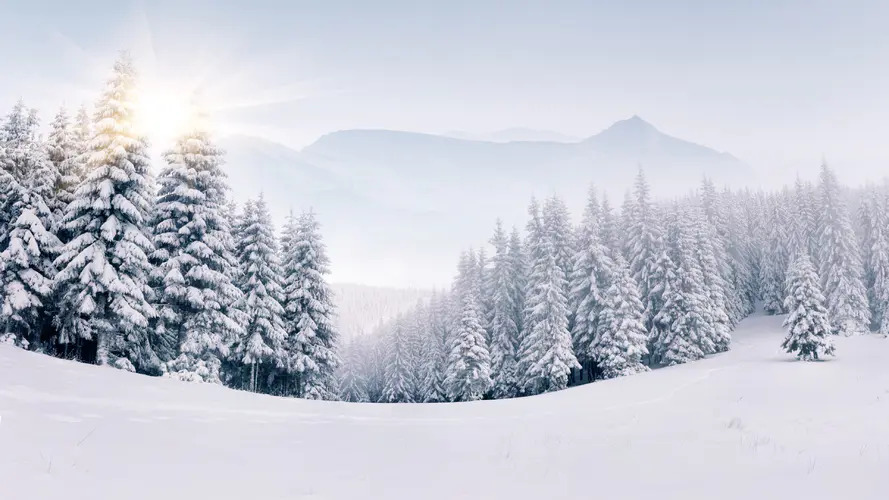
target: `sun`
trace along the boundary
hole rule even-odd
[[[164,150],[172,146],[177,138],[199,127],[204,128],[208,126],[205,106],[199,102],[199,95],[194,89],[169,85],[152,84],[140,88],[135,120],[135,124],[139,132],[147,137],[152,146]]]

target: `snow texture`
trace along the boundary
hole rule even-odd
[[[499,499],[590,498],[632,498],[762,500],[794,498],[875,500],[889,498],[889,420],[876,416],[889,414],[888,342],[879,336],[836,337],[838,356],[822,363],[801,363],[779,349],[782,317],[753,316],[736,329],[733,350],[702,361],[529,398],[436,405],[375,405],[287,399],[249,394],[206,384],[188,384],[65,361],[0,344],[0,478],[4,498],[36,500],[155,500],[159,498],[270,499]]]

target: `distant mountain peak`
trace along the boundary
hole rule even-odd
[[[598,135],[608,134],[609,135],[633,135],[641,137],[661,134],[661,132],[653,125],[637,115],[633,115],[632,117],[622,120],[616,122]]]

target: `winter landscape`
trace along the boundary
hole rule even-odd
[[[801,117],[794,127],[749,133],[763,143],[775,168],[672,135],[636,114],[639,105],[673,125],[706,108],[710,94],[695,95],[688,108],[671,112],[654,85],[631,91],[603,84],[594,95],[612,111],[587,122],[551,81],[537,81],[521,95],[531,127],[517,126],[499,102],[523,88],[505,74],[559,63],[528,48],[528,61],[485,60],[496,43],[461,14],[509,20],[501,35],[519,45],[539,29],[554,40],[583,35],[599,16],[631,27],[640,20],[621,9],[566,3],[555,8],[450,7],[342,12],[329,6],[309,8],[282,41],[270,34],[287,6],[258,3],[254,9],[135,3],[118,51],[58,19],[94,12],[65,5],[47,15],[28,6],[0,6],[0,19],[18,18],[7,32],[31,39],[19,26],[43,19],[33,53],[77,52],[86,63],[75,69],[10,52],[0,62],[43,75],[0,82],[0,243],[0,499],[208,498],[306,499],[775,498],[873,499],[889,497],[889,181],[882,141],[861,149],[861,137],[886,128],[865,113],[830,141]],[[360,13],[374,18],[366,44],[405,60],[376,59],[408,80],[431,60],[413,52],[424,48],[446,67],[453,62],[440,43],[478,44],[455,64],[510,83],[476,103],[479,81],[448,72],[462,106],[453,120],[448,91],[415,76],[428,92],[422,114],[399,114],[417,104],[414,93],[377,90],[357,41],[330,37]],[[369,80],[339,96],[298,87],[290,52],[258,65],[268,50],[300,42],[321,54],[348,67]],[[702,23],[730,19],[773,37],[763,58],[793,47],[774,26],[730,9],[695,10],[696,22],[650,4],[655,32],[669,18],[762,72],[766,68],[737,51],[738,33],[698,33]],[[873,3],[866,19],[824,6],[760,7],[776,21],[793,14],[870,37],[858,56],[887,36],[867,23],[887,8]],[[803,29],[809,48],[794,53],[801,68],[781,70],[756,105],[774,112],[782,85],[804,70],[823,38]],[[743,113],[694,130],[741,146]],[[234,21],[231,39],[260,44],[241,51],[213,43],[210,26]],[[683,48],[673,59],[696,69],[703,54],[673,32],[662,43]],[[730,107],[753,87],[727,79],[714,86],[736,98],[708,102]],[[427,31],[407,30],[418,46],[389,45],[391,33],[407,29],[409,17]],[[655,66],[635,33],[619,51]],[[123,24],[125,8],[96,4],[94,11]],[[215,20],[185,30],[180,17],[200,12]],[[824,104],[823,116],[846,117],[854,99],[845,107]],[[550,122],[533,99],[564,107]],[[292,121],[311,117],[316,106],[317,128],[293,129]],[[695,85],[661,76],[660,82],[684,93]],[[587,81],[589,74],[572,65],[559,74]],[[831,80],[815,92],[837,91],[846,80]],[[300,143],[282,138],[298,130],[312,130]],[[485,131],[463,127],[474,122],[502,124]],[[808,106],[812,96],[801,91],[792,104]],[[844,95],[867,95],[864,83]],[[371,125],[405,122],[404,130]],[[616,64],[614,78],[631,71]]]

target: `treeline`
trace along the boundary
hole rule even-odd
[[[155,177],[150,166],[147,139],[138,133],[137,74],[128,55],[121,56],[91,116],[83,107],[72,121],[64,108],[56,115],[46,140],[40,134],[37,113],[19,102],[2,123],[0,134],[0,341],[52,355],[154,375],[215,383],[258,392],[317,399],[336,398],[337,334],[331,320],[334,314],[331,292],[325,280],[329,263],[314,214],[290,215],[279,239],[262,196],[239,209],[229,200],[226,177],[221,167],[224,156],[200,123],[179,138],[164,156],[164,166]]]
[[[563,202],[558,197],[531,202],[524,234],[513,228],[509,235],[498,221],[490,245],[463,253],[451,291],[437,293],[371,336],[353,341],[345,350],[339,395],[346,401],[429,402],[508,398],[563,389],[567,386],[642,372],[654,367],[684,363],[730,349],[732,329],[760,303],[766,314],[794,313],[787,321],[792,330],[785,347],[806,359],[833,352],[829,342],[818,337],[821,331],[850,336],[875,330],[889,335],[889,185],[843,190],[829,166],[823,164],[818,184],[802,181],[776,192],[719,190],[706,178],[696,191],[683,198],[665,202],[653,201],[642,169],[618,215],[593,187],[579,225],[573,225]]]

